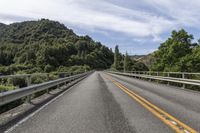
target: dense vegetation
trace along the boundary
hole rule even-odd
[[[171,37],[167,39],[164,43],[162,43],[157,51],[153,54],[156,61],[155,62],[151,67],[151,70],[156,71],[169,71],[188,72],[200,72],[200,42],[194,42],[193,35],[188,34],[185,30],[181,29],[180,31],[172,31],[172,33]]]
[[[58,22],[52,21],[45,19],[37,21],[29,21],[20,23],[16,23],[8,25],[0,24],[0,73],[4,74],[27,73],[41,72],[64,71],[81,71],[93,69],[107,69],[112,65],[113,61],[113,53],[110,49],[98,42],[93,41],[89,36],[77,36],[74,32]]]
[[[124,55],[122,55],[119,51],[118,45],[116,45],[115,49],[114,58],[114,62],[112,66],[112,69],[120,71],[125,71],[123,72],[132,71],[147,71],[149,70],[147,66],[143,63],[139,61],[137,61],[131,58],[127,53]]]

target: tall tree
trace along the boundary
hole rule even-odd
[[[128,53],[126,52],[124,59],[124,72],[128,71],[130,67],[130,59]]]
[[[119,49],[117,44],[115,47],[114,60],[114,68],[118,70],[119,68],[119,62],[120,64],[119,55]]]

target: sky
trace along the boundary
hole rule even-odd
[[[0,22],[2,23],[9,24],[14,22],[18,22],[30,20],[37,20],[44,18],[58,21],[66,25],[67,28],[73,29],[76,34],[81,35],[90,35],[95,41],[99,41],[108,47],[113,48],[117,45],[122,53],[128,52],[129,55],[139,55],[151,53],[157,49],[161,43],[165,41],[170,35],[172,30],[178,30],[183,28],[191,34],[193,34],[196,41],[200,36],[200,0],[126,0],[0,0]]]

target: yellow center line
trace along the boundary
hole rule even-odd
[[[174,117],[158,107],[148,101],[142,97],[130,90],[124,86],[120,83],[114,80],[109,76],[109,78],[107,75],[107,79],[109,79],[111,81],[123,91],[131,97],[152,113],[167,125],[173,129],[178,133],[196,133],[198,132],[182,122],[178,120]]]

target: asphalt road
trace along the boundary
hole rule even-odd
[[[60,97],[28,119],[15,126],[11,131],[13,133],[172,133],[176,131],[163,122],[151,112],[145,108],[139,103],[124,92],[109,79],[106,77],[109,75],[101,72],[96,72],[91,75],[76,85],[71,88]],[[200,132],[200,93],[193,92],[148,82],[127,77],[115,75],[112,74],[112,79],[122,84],[128,88],[176,118],[192,128]]]

